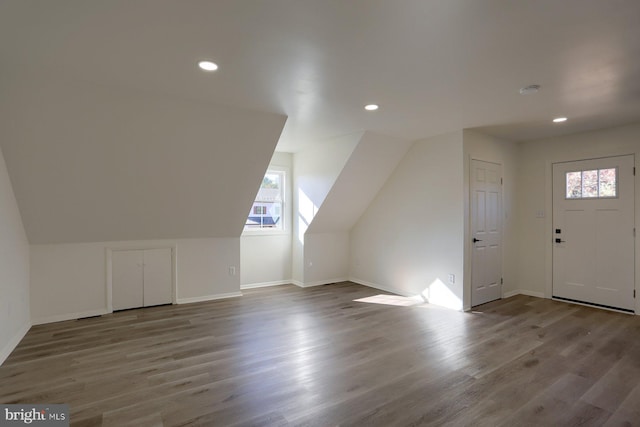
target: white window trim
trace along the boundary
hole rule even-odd
[[[280,172],[284,173],[284,184],[281,217],[282,222],[283,220],[283,225],[282,229],[272,229],[268,228],[247,230],[243,228],[242,236],[263,236],[286,235],[290,234],[290,226],[291,216],[289,213],[290,179],[291,181],[290,170],[288,167],[275,165],[270,165],[265,172],[265,176],[269,171]]]

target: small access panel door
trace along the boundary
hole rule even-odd
[[[120,310],[166,304],[172,303],[173,286],[172,261],[172,248],[161,248],[159,249],[129,250],[116,250],[112,252],[112,300],[113,310]]]
[[[120,250],[112,252],[112,298],[113,310],[121,310],[133,308],[142,307],[144,303],[143,274],[143,264],[144,262],[143,251],[137,250]]]

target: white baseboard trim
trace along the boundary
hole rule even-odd
[[[504,292],[502,296],[503,299],[510,298],[514,296],[518,295],[521,293],[520,290],[514,290],[512,291]]]
[[[27,321],[20,329],[9,341],[0,351],[0,367],[11,353],[17,346],[31,328],[31,323]]]
[[[237,297],[243,296],[241,292],[233,292],[231,293],[226,293],[210,295],[202,296],[198,297],[180,298],[177,300],[177,304],[186,304],[191,303],[211,301],[216,300]]]
[[[71,313],[49,316],[32,319],[32,325],[36,325],[59,322],[63,321],[74,320],[83,318],[103,315],[109,313],[109,311],[105,309],[99,309],[82,312]]]
[[[365,286],[384,291],[389,292],[406,297],[411,297],[415,296],[406,292],[392,287],[380,285],[375,283],[365,281],[351,276],[348,280],[355,283]]]
[[[242,285],[239,287],[242,289],[250,289],[266,287],[277,286],[289,284],[293,284],[291,280],[282,280],[280,281],[261,282]]]
[[[330,279],[307,283],[303,283],[298,281],[293,281],[291,282],[297,286],[304,288],[310,287],[321,286],[331,284],[348,281],[350,279],[344,278],[336,278],[334,279]]]
[[[534,297],[541,298],[545,298],[545,294],[542,292],[538,292],[526,290],[520,290],[520,294]]]
[[[512,290],[514,291],[510,291],[503,294],[502,298],[509,298],[513,296],[519,295],[523,295],[535,297],[540,298],[545,298],[544,294],[545,293],[526,290]]]

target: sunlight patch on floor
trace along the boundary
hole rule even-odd
[[[455,310],[462,310],[462,300],[441,280],[436,278],[429,286],[423,290],[422,295],[423,299],[431,304]]]
[[[412,298],[395,295],[388,295],[381,294],[373,296],[354,300],[356,302],[361,302],[378,304],[398,306],[411,306],[424,304],[424,301]]]

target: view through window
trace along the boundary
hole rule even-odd
[[[566,199],[572,199],[603,198],[613,198],[617,197],[617,168],[609,168],[605,169],[599,169],[570,172],[566,172]]]
[[[284,230],[283,218],[284,204],[285,171],[268,170],[264,177],[257,195],[247,219],[245,226],[245,230]]]

